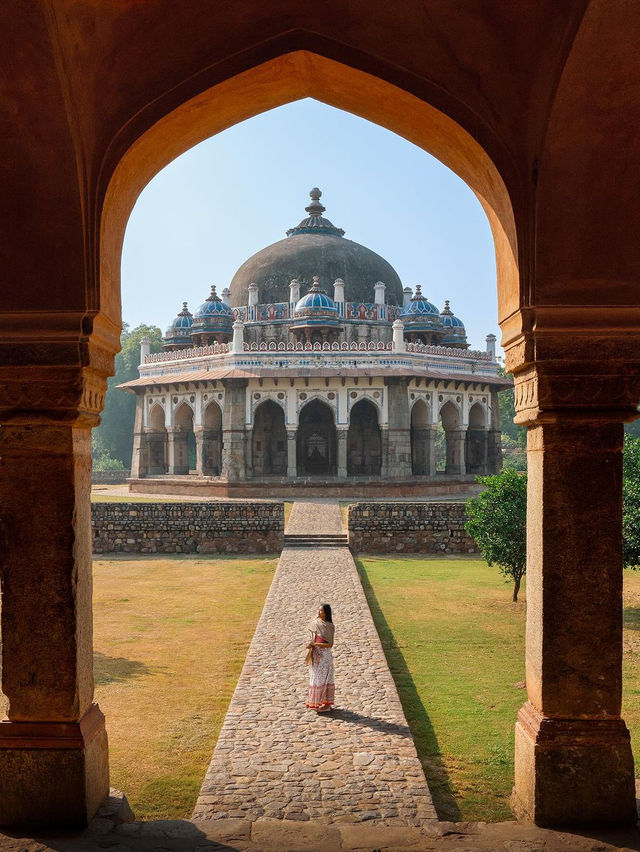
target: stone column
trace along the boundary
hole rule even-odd
[[[412,475],[411,462],[410,416],[407,385],[407,378],[385,378],[385,383],[387,387],[389,420],[387,432],[387,462],[385,476],[390,479],[407,479]],[[383,459],[384,457],[384,443],[383,445]]]
[[[245,460],[245,416],[247,379],[223,379],[225,390],[223,421],[222,477],[230,481],[240,481],[246,479]]]
[[[429,433],[426,446],[427,458],[426,460],[427,464],[427,475],[430,477],[436,477],[436,438],[438,429],[437,425],[432,425],[427,428]]]
[[[297,429],[287,429],[287,478],[296,478],[297,474]]]
[[[465,459],[466,451],[466,429],[446,430],[446,462],[445,473],[453,475],[465,475],[466,471]]]
[[[338,478],[347,478],[347,445],[348,427],[346,428],[337,428],[337,474]]]
[[[254,474],[253,469],[253,427],[245,427],[245,477],[248,479],[252,479]]]
[[[576,365],[559,359],[555,364],[527,366],[516,377],[516,421],[528,425],[527,588],[526,680],[528,700],[519,713],[516,728],[514,810],[541,825],[633,824],[636,820],[634,769],[628,729],[621,717],[622,666],[622,543],[621,536],[623,419],[633,419],[638,397],[637,367],[625,375],[612,359],[600,354],[598,363]],[[586,373],[589,365],[596,375]]]
[[[168,475],[183,475],[188,474],[187,445],[187,435],[178,427],[167,427],[168,456]]]
[[[136,397],[136,408],[134,424],[133,448],[131,466],[131,478],[139,478],[146,475],[149,466],[147,441],[143,423],[144,411],[144,393],[138,393]]]
[[[106,388],[106,374],[112,371],[113,357],[109,352],[89,350],[86,340],[62,348],[61,364],[40,367],[37,373],[20,367],[20,344],[13,345],[8,367],[0,367],[0,502],[2,506],[2,618],[2,690],[9,700],[8,717],[0,722],[0,825],[57,826],[82,827],[92,817],[109,788],[108,753],[104,717],[93,701],[91,503],[91,427],[98,423]],[[95,366],[84,370],[64,363],[80,355]],[[42,349],[52,359],[57,353],[53,343]]]
[[[196,475],[203,476],[204,472],[204,448],[205,432],[204,428],[200,426],[201,427],[194,427],[194,433],[196,448]]]
[[[383,480],[389,478],[388,472],[389,468],[389,442],[388,427],[385,425],[381,425],[380,429],[381,437],[381,471],[380,475]]]

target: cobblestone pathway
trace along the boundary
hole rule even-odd
[[[359,823],[416,826],[437,816],[351,554],[345,547],[321,549],[285,548],[282,555],[192,817],[198,820],[241,818],[252,820],[279,819],[333,823]],[[318,715],[304,708],[308,673],[304,662],[305,646],[310,637],[309,628],[322,601],[333,605],[335,628],[336,708],[329,714]],[[286,531],[299,534],[342,531],[338,503],[295,502]]]

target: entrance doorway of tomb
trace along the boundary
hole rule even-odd
[[[434,450],[432,438],[432,432],[429,425],[430,421],[428,404],[423,399],[418,399],[413,406],[411,412],[411,442],[412,474],[418,476],[426,476],[432,474],[436,468],[432,468],[431,460]]]
[[[166,474],[168,467],[167,444],[167,430],[165,426],[165,412],[161,405],[156,403],[152,407],[148,416],[148,424],[147,433],[148,471],[150,475]]]
[[[380,474],[381,468],[381,436],[376,406],[368,400],[361,400],[354,405],[350,414],[350,423],[347,438],[347,475],[360,475],[375,476]]]
[[[169,435],[169,473],[176,475],[185,475],[196,466],[196,446],[193,422],[193,409],[184,401],[179,406],[175,413],[174,426]]]
[[[298,475],[322,476],[335,475],[336,471],[336,432],[333,413],[329,406],[319,400],[315,399],[308,403],[300,412],[297,439],[297,467]]]
[[[254,425],[252,437],[252,461],[253,475],[257,477],[268,475],[278,475],[285,476],[287,472],[287,437],[283,410],[281,406],[271,400],[267,400],[260,404],[255,413]]]
[[[219,476],[221,472],[222,448],[222,412],[220,406],[213,400],[205,410],[201,437],[202,443],[202,472],[206,475]]]
[[[480,403],[474,403],[471,407],[469,413],[469,422],[466,434],[465,451],[465,465],[467,473],[476,474],[485,474],[487,469],[488,434],[487,429],[485,411]]]

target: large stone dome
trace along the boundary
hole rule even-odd
[[[326,210],[320,202],[321,192],[315,187],[310,194],[312,200],[306,210],[309,215],[297,226],[287,231],[287,237],[259,251],[242,264],[231,281],[231,305],[236,306],[248,304],[248,289],[250,282],[259,285],[259,303],[288,302],[290,297],[289,283],[293,279],[298,279],[303,293],[311,288],[314,275],[318,276],[320,286],[329,293],[333,293],[333,283],[338,277],[345,281],[345,301],[374,302],[374,285],[381,280],[386,286],[385,299],[387,303],[401,305],[403,300],[402,284],[397,273],[385,259],[366,247],[343,237],[344,231],[336,227],[321,214]]]

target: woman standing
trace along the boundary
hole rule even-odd
[[[330,710],[334,702],[334,669],[332,653],[331,649],[334,641],[334,626],[332,620],[331,608],[329,604],[322,604],[319,609],[317,618],[312,628],[315,639],[307,646],[311,656],[310,663],[309,687],[306,707],[317,712],[326,712]]]

